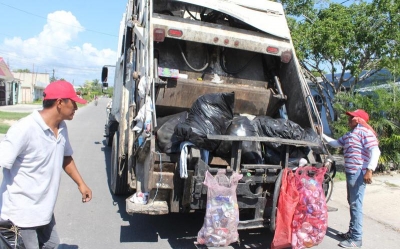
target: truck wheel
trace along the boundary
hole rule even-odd
[[[113,138],[115,133],[118,129],[118,123],[114,121],[109,121],[108,124],[106,132],[108,135],[106,138],[106,143],[108,147],[111,147],[113,143]]]
[[[106,143],[108,147],[111,147],[113,143],[113,139],[114,133],[109,133],[107,137],[106,138]]]
[[[119,145],[118,147],[119,141],[119,133],[115,132],[113,139],[111,157],[110,181],[111,189],[114,195],[123,195],[128,194],[127,175],[127,169],[126,160],[124,159],[119,160],[119,150],[118,152]],[[123,167],[122,173],[120,176],[118,173],[121,168],[122,169]],[[119,165],[121,166],[119,170]]]
[[[275,183],[275,186],[273,196],[272,208],[270,220],[270,230],[271,232],[275,232],[276,226],[276,216],[277,212],[279,195],[281,187],[282,177],[284,170],[282,169],[279,174],[277,179]]]

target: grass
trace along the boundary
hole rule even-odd
[[[18,120],[30,114],[31,113],[24,113],[8,112],[4,112],[0,111],[0,121],[3,120]]]
[[[38,105],[42,105],[43,101],[44,100],[39,99],[41,100],[36,100],[31,104]]]
[[[1,123],[1,120],[0,122],[0,134],[6,134],[7,132],[10,127],[9,125]]]
[[[336,172],[336,174],[334,180],[336,182],[340,181],[344,181],[346,180],[346,176],[344,172]]]
[[[0,111],[0,134],[4,134],[7,133],[7,132],[10,127],[11,126],[4,122],[6,120],[18,120],[30,114],[31,113],[22,113],[8,112],[4,112]]]

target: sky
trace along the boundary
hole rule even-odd
[[[77,86],[81,86],[88,80],[101,79],[101,70],[103,65],[115,65],[117,58],[118,34],[122,15],[125,11],[127,0],[0,0],[0,55],[8,65],[10,70],[23,69],[28,69],[32,72],[43,73],[49,73],[50,77],[54,74],[57,79],[63,78]]]

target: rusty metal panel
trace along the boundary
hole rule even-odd
[[[150,180],[149,185],[150,189],[155,189],[157,188],[157,184],[159,189],[173,189],[174,185],[173,181],[174,175],[174,173],[168,172],[152,172],[152,175],[149,180]]]
[[[311,127],[311,123],[307,113],[308,113],[306,104],[306,97],[303,92],[301,82],[302,79],[300,78],[295,64],[296,62],[296,58],[292,58],[294,59],[288,64],[282,63],[280,70],[281,72],[281,81],[283,93],[287,96],[286,106],[289,119],[290,120],[298,124],[303,128],[307,127]]]
[[[198,83],[194,80],[183,80],[179,79],[175,85],[170,84],[165,87],[159,89],[156,102],[157,112],[164,114],[170,108],[176,108],[189,109],[196,100],[202,95],[210,93],[235,92],[235,100],[234,113],[238,114],[245,113],[255,115],[267,115],[270,110],[275,109],[273,107],[277,104],[278,100],[274,99],[271,90],[261,87],[240,86],[225,84],[214,84],[202,82]]]

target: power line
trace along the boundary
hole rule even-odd
[[[59,23],[65,25],[77,28],[82,29],[82,28],[82,27],[77,26],[65,23],[41,16],[24,10],[11,6],[7,4],[1,3],[0,1],[0,4],[5,6],[19,11],[33,16],[47,20],[48,20]],[[114,35],[98,31],[84,28],[83,29],[86,31],[88,31],[100,34],[115,37],[119,37],[116,35]]]

